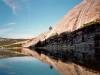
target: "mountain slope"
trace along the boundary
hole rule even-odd
[[[36,39],[30,40],[33,42],[29,42],[22,46],[27,47],[28,47],[35,44],[40,40],[41,41],[42,39],[42,41],[49,38],[50,37],[56,34],[60,34],[64,32],[71,32],[78,29],[83,25],[94,20],[98,18],[100,18],[100,0],[83,0],[82,2],[75,7],[70,11],[68,11],[70,12],[66,14],[62,20],[63,21],[61,21],[50,31],[46,34],[44,32],[45,37],[39,38],[41,35],[36,37]],[[34,41],[37,39],[38,39],[38,41]]]
[[[68,31],[68,32],[76,30],[82,26],[82,25],[92,21],[98,18],[100,18],[100,0],[83,0],[80,4],[75,7],[70,11],[68,12],[70,13],[66,14],[62,20],[62,21],[59,22],[54,28],[51,32],[47,37],[47,38],[51,36],[53,33],[58,33],[59,34],[63,32]]]
[[[51,31],[46,32],[42,33],[41,34],[35,37],[30,40],[26,41],[22,46],[24,47],[28,47],[36,44],[36,43],[40,41],[44,41],[45,40],[47,36]]]

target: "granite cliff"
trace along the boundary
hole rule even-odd
[[[23,43],[23,47],[27,47],[31,46],[35,44],[39,41],[42,41],[49,38],[50,37],[54,35],[63,33],[64,32],[71,32],[76,30],[80,28],[85,24],[94,20],[98,18],[100,18],[100,0],[83,0],[81,3],[76,6],[66,14],[60,22],[51,30],[47,32],[43,33],[36,37],[30,40],[24,44]]]
[[[68,12],[64,17],[54,28],[51,32],[47,37],[51,36],[52,34],[56,33],[60,34],[60,33],[68,31],[69,32],[79,29],[82,25],[92,21],[98,18],[100,18],[100,0],[83,0],[81,3]]]

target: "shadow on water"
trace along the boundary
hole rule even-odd
[[[70,55],[66,55],[66,52],[62,52],[62,55],[60,51],[60,53],[52,53],[46,50],[42,49],[35,49],[35,51],[39,54],[43,54],[47,56],[56,60],[56,61],[60,60],[65,63],[68,63],[69,62],[77,64],[90,69],[95,71],[100,72],[100,64],[97,59],[96,62],[90,61],[84,61],[84,60],[80,62],[77,58],[74,58],[74,57]]]

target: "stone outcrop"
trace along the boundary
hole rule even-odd
[[[86,26],[72,32],[66,32],[59,35],[54,36],[49,38],[43,42],[42,42],[39,44],[37,45],[40,45],[41,48],[42,46],[47,48],[47,49],[51,54],[53,56],[60,58],[71,59],[76,61],[77,60],[78,62],[85,63],[87,62],[92,63],[96,62],[100,63],[99,59],[100,55],[100,23],[95,22],[91,22],[87,24],[86,25]]]
[[[82,26],[84,24],[92,21],[98,18],[100,18],[100,0],[83,0],[80,4],[75,7],[70,11],[69,12],[69,13],[65,15],[63,19],[58,23],[48,36],[47,38],[51,36],[52,34],[57,33],[59,34],[63,32],[68,31],[68,32],[76,30]]]
[[[25,47],[28,47],[33,45],[36,44],[39,40],[42,41],[40,40],[44,41],[42,40],[47,39],[52,36],[56,34],[58,34],[68,31],[66,32],[71,32],[78,29],[84,24],[94,20],[98,18],[100,18],[100,0],[83,0],[82,2],[75,7],[70,11],[69,10],[69,14],[68,12],[61,21],[50,31],[42,34],[36,37],[36,38],[29,41],[22,45]],[[39,37],[43,36],[42,37],[42,38]]]

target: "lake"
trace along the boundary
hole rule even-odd
[[[56,70],[51,66],[45,63],[44,63],[41,61],[33,57],[23,56],[25,57],[16,57],[6,58],[0,59],[0,75],[60,75],[57,70]]]
[[[31,50],[27,48],[20,48],[22,49],[17,49],[13,50],[13,49],[8,50],[4,49],[0,50],[0,75],[99,75],[100,73],[98,72],[93,72],[95,71],[90,69],[92,68],[88,68],[84,66],[84,67],[73,62],[68,62],[70,61],[64,62],[62,60],[58,59],[53,59],[50,55],[46,55],[42,53],[38,53],[37,51],[33,49],[34,50]],[[18,51],[18,53],[14,52],[17,51]]]

